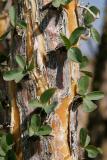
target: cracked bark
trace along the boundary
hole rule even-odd
[[[19,146],[23,146],[17,148],[16,144],[16,149],[20,148],[17,153],[17,160],[23,160],[21,159],[30,160],[78,160],[79,158],[77,151],[78,146],[77,141],[77,132],[75,129],[75,123],[76,114],[72,113],[69,109],[71,103],[76,93],[77,83],[79,76],[79,67],[77,63],[67,61],[67,52],[61,41],[60,36],[61,31],[66,35],[69,36],[72,31],[77,27],[77,20],[75,12],[76,6],[76,0],[74,0],[68,5],[63,9],[57,9],[52,6],[49,0],[24,0],[23,2],[19,1],[16,5],[19,19],[25,18],[27,25],[27,29],[15,35],[14,40],[15,38],[16,46],[15,51],[13,51],[13,57],[18,53],[23,54],[29,61],[33,55],[34,64],[40,69],[35,69],[34,74],[27,79],[22,80],[17,86],[15,91],[13,88],[13,84],[11,84],[10,92],[16,94],[12,94],[13,100],[11,100],[12,112],[11,122],[14,126],[12,129],[16,143],[19,142]],[[30,117],[33,111],[28,106],[28,101],[40,95],[47,87],[56,87],[57,89],[52,101],[57,101],[58,105],[55,111],[55,113],[50,116],[49,122],[53,129],[52,136],[45,137],[38,139],[34,140],[30,140],[26,129],[27,127],[27,121]],[[76,151],[71,142],[69,145],[70,138],[75,131],[75,137],[73,140],[76,146]],[[21,139],[21,142],[17,141]],[[73,132],[71,129],[74,128]]]

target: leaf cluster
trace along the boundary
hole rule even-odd
[[[83,76],[79,79],[78,84],[78,94],[81,95],[82,99],[83,99],[82,106],[83,111],[87,112],[91,112],[95,110],[97,107],[97,106],[93,101],[99,100],[103,98],[104,96],[103,92],[97,91],[95,91],[88,93],[89,79],[90,78],[86,75],[84,76]]]
[[[95,158],[98,154],[102,154],[102,152],[101,148],[99,148],[93,145],[90,145],[90,136],[88,134],[87,130],[85,128],[81,128],[80,133],[80,143],[81,145],[87,153],[89,158]]]
[[[3,79],[6,81],[12,81],[13,80],[17,83],[21,81],[26,75],[30,74],[30,73],[34,68],[33,61],[31,61],[28,63],[23,56],[19,55],[15,55],[17,56],[15,58],[17,63],[19,67],[15,69],[9,70],[11,71],[6,71],[3,75]]]
[[[7,159],[11,158],[11,160],[16,160],[16,158],[15,154],[13,150],[13,136],[9,133],[5,134],[7,133],[1,132],[0,133],[0,160],[9,160]]]
[[[54,102],[51,104],[49,104],[50,99],[51,99],[54,94],[56,89],[54,88],[50,88],[48,89],[42,93],[42,96],[41,94],[39,101],[38,99],[34,99],[30,101],[29,102],[29,107],[36,109],[40,108],[40,109],[45,111],[46,115],[48,115],[52,112],[53,112],[55,108],[58,105],[56,104],[58,103]],[[52,130],[50,126],[43,122],[42,121],[41,113],[40,115],[36,114],[32,116],[31,119],[30,123],[28,124],[29,136],[41,136],[48,135],[50,134]]]
[[[12,26],[14,27],[18,26],[23,29],[25,29],[27,26],[26,22],[23,20],[17,20],[16,11],[16,9],[14,5],[10,7],[9,12],[10,21]]]
[[[13,5],[9,8],[9,12],[8,10],[9,14],[10,22],[11,26],[0,38],[0,42],[4,40],[11,31],[12,30],[16,28],[17,27],[21,29],[26,29],[27,27],[27,25],[25,21],[23,20],[21,20],[17,19],[16,13],[16,9],[14,5]]]

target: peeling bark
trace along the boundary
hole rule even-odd
[[[78,148],[77,139],[77,131],[75,127],[75,121],[77,114],[70,111],[70,105],[72,101],[74,96],[76,95],[77,81],[79,77],[79,67],[77,63],[67,61],[67,52],[60,38],[60,33],[63,32],[67,37],[77,26],[77,20],[75,12],[76,6],[76,1],[74,0],[68,5],[63,9],[57,9],[51,6],[50,1],[44,0],[25,0],[24,3],[18,2],[17,10],[21,11],[19,18],[24,18],[27,23],[27,29],[18,35],[16,35],[16,40],[18,44],[15,49],[14,54],[15,57],[16,51],[26,57],[28,61],[33,57],[34,65],[35,63],[36,68],[31,76],[26,79],[22,80],[17,86],[16,91],[14,91],[16,95],[12,95],[12,97],[17,97],[11,101],[11,103],[15,110],[12,110],[12,118],[14,118],[14,127],[12,128],[12,132],[17,135],[21,138],[21,141],[23,150],[20,151],[19,147],[19,153],[23,152],[23,156],[18,156],[16,160],[22,160],[24,155],[24,160],[79,160],[78,152],[76,156],[76,153]],[[27,122],[33,113],[34,111],[28,107],[28,102],[29,100],[41,95],[42,92],[49,87],[53,87],[57,88],[55,95],[52,99],[52,101],[57,101],[58,103],[55,113],[51,114],[49,118],[49,122],[52,127],[53,131],[51,136],[45,137],[38,139],[31,140],[28,136],[27,127]],[[76,146],[76,152],[73,147],[74,143]],[[15,140],[17,144],[17,137],[16,135]],[[75,133],[75,138],[71,135]],[[73,126],[74,130],[72,131]],[[70,140],[73,139],[73,142]]]

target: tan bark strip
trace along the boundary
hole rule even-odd
[[[48,86],[46,80],[42,74],[41,73],[42,68],[43,70],[44,64],[44,60],[46,57],[45,43],[42,33],[40,31],[38,23],[36,21],[36,17],[37,11],[36,4],[34,0],[30,0],[28,1],[24,1],[26,2],[25,5],[25,13],[26,11],[25,15],[27,22],[27,24],[26,36],[27,42],[26,48],[27,56],[26,54],[28,61],[31,60],[32,57],[34,53],[34,50],[36,50],[37,63],[36,65],[37,69],[36,67],[34,71],[33,78],[35,79],[36,83],[37,91],[36,91],[38,96],[40,96],[43,91],[48,88]],[[29,8],[29,3],[30,5],[30,11]],[[35,34],[35,35],[32,34],[36,33]],[[35,41],[34,39],[35,36]],[[36,49],[35,47],[36,45]]]
[[[21,142],[21,135],[20,120],[20,114],[19,109],[16,103],[16,97],[15,84],[12,80],[10,83],[9,81],[9,93],[11,105],[11,126],[12,126],[10,131],[12,134],[14,138],[15,147],[15,151],[17,160],[23,160],[23,156]]]
[[[68,136],[69,132],[68,134],[69,128],[69,107],[71,103],[73,98],[75,95],[75,90],[76,86],[74,82],[72,85],[72,91],[74,91],[74,93],[72,92],[71,96],[65,97],[58,106],[58,109],[56,110],[54,118],[53,117],[51,124],[52,122],[53,134],[54,138],[52,142],[53,155],[53,159],[51,160],[72,160],[72,156],[71,155],[69,146],[68,141]]]
[[[0,18],[0,37],[4,34],[5,34],[7,30],[9,27],[9,25],[10,21],[7,13],[5,13],[1,15]]]
[[[53,118],[52,122],[51,122],[52,124],[54,139],[51,146],[52,146],[53,152],[54,155],[52,160],[74,160],[70,152],[71,149],[72,151],[72,148],[69,148],[68,140],[69,128],[69,115],[69,106],[71,103],[73,99],[73,98],[76,94],[77,82],[79,75],[78,76],[79,70],[78,64],[72,63],[71,64],[71,77],[73,80],[71,84],[71,96],[66,97],[63,99],[62,100],[55,112],[55,117],[57,118]],[[64,8],[66,9],[68,16],[68,22],[67,26],[69,33],[70,34],[77,26],[77,21],[75,13],[76,4],[76,0],[74,0]],[[75,69],[75,75],[74,77],[73,73]],[[72,121],[71,123],[73,123]]]
[[[26,48],[27,56],[28,60],[30,60],[32,56],[33,52],[33,45],[34,47],[33,42],[33,36],[32,25],[31,16],[29,11],[28,10],[26,14],[28,15],[26,16],[27,22],[27,31],[26,29],[27,41]]]

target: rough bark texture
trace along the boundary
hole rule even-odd
[[[61,41],[60,37],[60,33],[64,33],[65,35],[69,36],[72,31],[77,27],[77,21],[75,12],[76,6],[76,0],[74,0],[68,5],[63,9],[59,9],[53,8],[49,0],[26,0],[22,3],[20,0],[17,4],[16,2],[16,7],[18,14],[19,19],[24,18],[27,23],[27,27],[26,31],[19,32],[15,35],[14,40],[15,44],[15,50],[12,51],[13,59],[14,61],[14,56],[18,53],[23,54],[29,61],[33,55],[34,62],[37,69],[35,69],[33,74],[22,81],[17,85],[16,90],[14,90],[13,84],[10,85],[11,99],[12,114],[12,118],[11,122],[14,127],[12,128],[11,132],[14,134],[15,142],[20,142],[16,147],[18,151],[16,149],[17,156],[17,160],[23,160],[21,159],[30,160],[28,159],[35,160],[79,160],[78,154],[77,125],[77,113],[73,113],[70,109],[70,105],[76,93],[76,84],[79,77],[79,67],[77,63],[69,62],[67,59],[67,52]],[[33,112],[28,106],[28,102],[29,100],[41,95],[42,92],[49,87],[56,87],[57,89],[52,101],[57,101],[58,103],[55,113],[51,114],[48,121],[52,127],[53,131],[51,136],[45,137],[38,139],[31,140],[28,136],[27,127],[27,121],[30,117]],[[22,146],[23,150],[22,148],[18,146]]]

